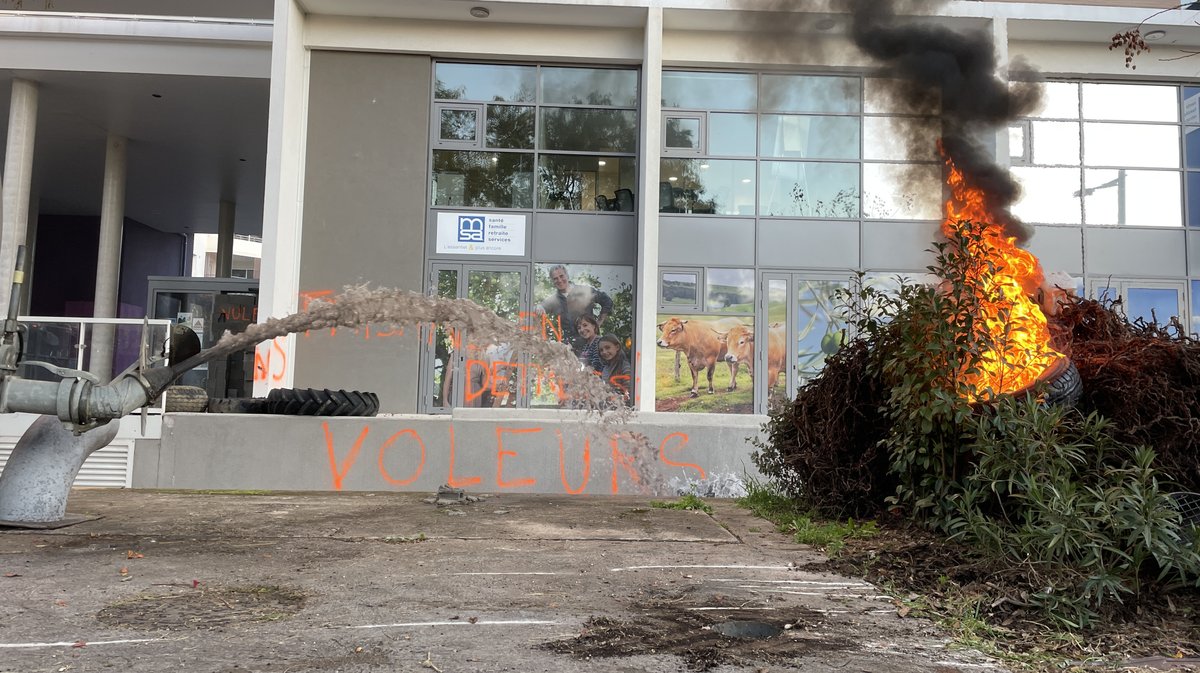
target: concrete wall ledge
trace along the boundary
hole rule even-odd
[[[300,417],[229,414],[169,414],[163,417],[161,439],[156,445],[138,446],[135,488],[388,491],[434,491],[445,483],[472,491],[585,494],[649,494],[667,496],[690,492],[709,497],[740,496],[744,476],[759,477],[750,457],[753,447],[748,440],[759,434],[763,417],[652,413],[637,414],[622,428],[646,436],[646,444],[606,435],[582,413],[547,410],[460,409],[449,415],[390,415],[371,418]]]

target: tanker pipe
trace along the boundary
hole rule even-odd
[[[83,378],[63,379],[57,382],[38,381],[14,377],[5,378],[0,389],[0,412],[21,412],[55,416],[62,422],[75,425],[78,430],[85,430],[132,413],[159,396],[178,374],[166,367],[147,370],[141,374],[129,373],[106,385],[100,385]]]

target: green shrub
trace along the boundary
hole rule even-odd
[[[941,526],[951,537],[1039,569],[1054,581],[1049,588],[1031,595],[1038,607],[1065,626],[1086,625],[1106,604],[1140,594],[1146,581],[1165,583],[1194,583],[1200,572],[1194,529],[1181,519],[1153,466],[1154,452],[1147,448],[1124,445],[1112,438],[1108,422],[1094,413],[1085,415],[1075,410],[1041,405],[1034,398],[1016,399],[1009,396],[977,416],[966,439],[975,458],[975,470],[963,481],[961,494],[951,500],[953,510]]]
[[[1117,439],[1131,436],[1127,429],[1117,433],[1102,416],[1041,405],[1038,388],[1017,395],[1000,395],[975,383],[983,366],[1014,372],[1021,366],[997,360],[1019,328],[990,332],[986,320],[1010,324],[987,280],[996,269],[973,254],[984,236],[984,227],[963,221],[958,236],[936,246],[936,263],[928,269],[943,280],[936,288],[908,284],[891,297],[856,284],[845,295],[852,338],[800,392],[794,403],[774,407],[754,459],[760,470],[792,496],[826,517],[880,510],[885,494],[892,505],[927,527],[1005,559],[1024,571],[1028,585],[1019,601],[1058,626],[1079,629],[1154,585],[1195,584],[1200,574],[1197,531],[1182,521],[1156,468],[1154,451]],[[792,520],[794,530],[813,528],[812,521]]]

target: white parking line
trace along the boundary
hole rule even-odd
[[[753,580],[742,578],[712,578],[708,581],[719,582],[754,582],[766,584],[790,584],[819,586],[840,587],[869,587],[874,586],[866,582],[829,582],[809,580]]]
[[[785,571],[789,570],[788,566],[766,566],[744,565],[644,565],[640,566],[635,566],[615,568],[610,569],[614,572],[648,569],[743,569],[766,570],[776,570]]]
[[[0,648],[31,648],[66,647],[72,646],[89,647],[103,645],[138,643],[151,642],[164,642],[168,640],[181,640],[179,639],[172,639],[154,638],[152,639],[130,639],[99,641],[89,641],[83,640],[54,642],[32,643],[0,643]]]
[[[496,575],[500,576],[515,575],[558,575],[563,573],[551,572],[461,572],[457,573],[451,573],[450,576],[481,576]]]
[[[358,625],[347,626],[342,628],[359,629],[393,628],[443,626],[501,626],[524,625],[551,625],[560,623],[552,620],[508,620],[486,621],[481,620],[473,622],[465,619],[450,621],[416,622]]]

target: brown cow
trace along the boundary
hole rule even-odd
[[[719,339],[716,331],[709,325],[702,322],[676,318],[670,318],[657,326],[662,334],[657,342],[659,347],[679,351],[687,358],[693,381],[690,397],[699,397],[698,384],[700,370],[707,368],[708,390],[709,394],[714,394],[713,377],[716,363],[724,358],[727,346]],[[731,390],[736,381],[731,381]]]
[[[745,363],[752,379],[754,375],[755,357],[754,347],[755,343],[754,331],[752,327],[741,325],[732,328],[723,335],[727,343],[726,361],[734,364]],[[779,323],[772,323],[768,330],[767,373],[767,385],[769,390],[777,385],[779,374],[786,368],[786,339],[784,326]]]

